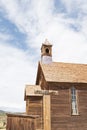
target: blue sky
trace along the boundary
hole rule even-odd
[[[9,33],[10,37],[8,40],[10,45],[11,45],[18,48],[25,50],[27,49],[27,45],[25,41],[26,40],[26,36],[25,33],[24,33],[20,31],[19,30],[17,27],[17,26],[4,16],[4,13],[0,12],[0,32],[3,34],[7,34],[8,35]]]
[[[23,99],[24,93],[24,89],[26,84],[35,84],[35,80],[36,76],[38,62],[40,59],[40,50],[41,44],[45,41],[46,37],[49,41],[49,42],[53,44],[53,61],[64,62],[82,63],[87,64],[87,1],[85,0],[68,0],[37,0],[4,0],[0,0],[0,80],[1,78],[0,85],[0,107],[5,106],[11,107],[24,108],[25,107]]]

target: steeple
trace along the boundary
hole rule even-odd
[[[45,64],[48,64],[52,62],[52,43],[51,45],[47,39],[46,39],[44,43],[42,43],[41,50],[41,62]]]

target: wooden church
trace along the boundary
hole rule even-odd
[[[87,64],[81,64],[53,62],[52,59],[52,46],[47,40],[42,44],[41,51],[41,60],[38,65],[37,75],[36,80],[36,84],[34,85],[27,85],[25,89],[24,99],[26,102],[26,112],[23,114],[16,114],[8,113],[7,116],[7,130],[87,130]]]

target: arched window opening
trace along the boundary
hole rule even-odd
[[[49,53],[49,49],[47,47],[46,49],[46,53],[48,54]]]

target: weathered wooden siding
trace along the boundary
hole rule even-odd
[[[36,97],[29,97],[29,99],[27,99],[26,104],[26,113],[29,115],[39,115],[40,117],[38,121],[38,129],[42,129],[43,127],[43,97],[39,96],[41,97],[34,96]]]
[[[78,102],[79,108],[78,106],[79,111],[79,115],[83,118],[84,117],[86,117],[86,121],[87,119],[87,89],[82,89],[84,90],[80,89],[78,91]]]
[[[7,125],[6,130],[36,130],[37,128],[39,116],[38,118],[33,116],[21,115],[17,114],[17,115],[12,114],[14,115],[10,114],[7,114]]]
[[[71,103],[70,90],[68,89],[60,90],[62,89],[58,90],[59,91],[59,95],[52,95],[51,98],[51,130],[55,130],[53,129],[58,130],[87,130],[87,89],[84,90],[83,88],[83,90],[81,89],[82,90],[78,89],[77,92],[78,90],[77,94],[78,92],[78,115],[71,115]]]
[[[44,130],[51,130],[51,115],[50,111],[51,109],[50,108],[51,106],[50,102],[51,104],[50,99],[50,95],[44,95],[43,98],[43,116],[44,120],[43,118],[44,122]]]
[[[50,129],[55,130],[53,129],[58,130],[60,130],[61,127],[61,130],[65,130],[63,129],[62,129],[64,125],[64,118],[68,117],[70,113],[69,98],[69,89],[63,89],[65,90],[60,89],[59,91],[58,89],[58,95],[52,95],[51,98],[51,126],[52,128]]]
[[[41,87],[41,89],[49,89],[48,86],[47,82],[46,81],[41,67],[40,64],[39,64],[37,76],[36,81],[36,85],[40,85]],[[39,75],[39,76],[38,77],[38,75]]]

